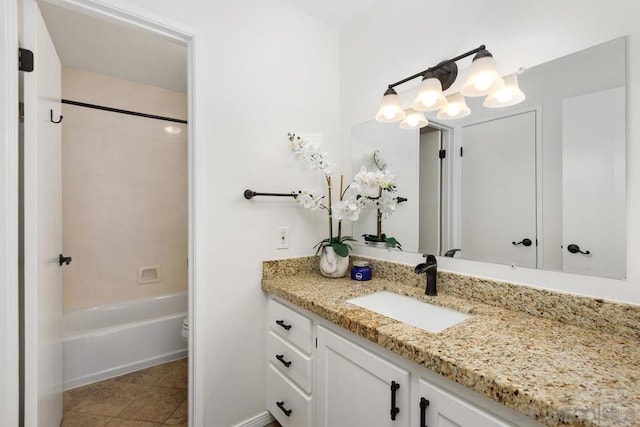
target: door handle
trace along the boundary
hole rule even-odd
[[[72,257],[66,257],[62,255],[64,254],[60,254],[59,257],[58,262],[59,260],[59,265],[61,266],[64,264],[68,265],[71,263],[72,259]]]
[[[525,238],[521,241],[516,243],[514,240],[512,243],[515,246],[521,245],[521,244],[526,247],[528,247],[532,245],[532,240],[528,238]]]
[[[421,397],[419,405],[420,407],[420,427],[428,427],[426,423],[426,412],[427,408],[430,404],[429,400],[424,398],[425,397]]]
[[[285,320],[276,320],[275,323],[280,326],[286,330],[290,330],[291,328],[291,324],[287,324],[283,321]]]
[[[391,392],[391,411],[390,409],[391,420],[395,421],[396,420],[396,416],[400,411],[400,410],[396,405],[396,391],[400,388],[400,384],[399,384],[394,381],[392,381],[390,386]]]
[[[567,250],[571,253],[573,254],[580,253],[585,255],[589,255],[591,254],[590,251],[582,251],[578,245],[574,244],[570,244],[567,246]]]
[[[285,367],[289,368],[292,362],[290,361],[286,361],[283,354],[278,354],[274,357],[276,357],[276,359],[280,361]]]
[[[292,411],[291,409],[286,409],[284,405],[284,401],[277,401],[276,404],[288,418],[289,416],[290,418]]]

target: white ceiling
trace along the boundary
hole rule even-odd
[[[331,26],[340,29],[346,25],[374,4],[381,0],[283,0],[288,3],[304,11]]]
[[[132,81],[182,92],[187,92],[187,51],[186,47],[141,31],[107,22],[44,2],[40,2],[39,6],[61,61],[65,65],[100,73]],[[339,30],[380,0],[283,0]]]
[[[149,85],[181,92],[187,92],[187,50],[185,46],[136,30],[104,21],[47,3],[42,1],[39,5],[46,24],[62,64]]]

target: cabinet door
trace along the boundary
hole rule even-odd
[[[419,395],[416,404],[417,406],[420,402],[421,397],[428,401],[428,406],[424,409],[426,417],[426,423],[421,423],[419,427],[506,427],[511,425],[484,410],[473,405],[465,400],[429,383],[422,379],[419,379]],[[423,410],[421,406],[420,411]]]
[[[409,372],[370,352],[356,344],[320,326],[318,330],[317,371],[317,391],[316,395],[318,427],[353,427],[357,426],[376,427],[408,427],[410,423],[409,403],[410,389],[410,376]],[[400,386],[392,390],[392,384]],[[393,408],[395,414],[392,419]]]

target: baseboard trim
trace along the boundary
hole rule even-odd
[[[267,411],[257,415],[234,426],[235,427],[264,427],[269,424],[275,421],[275,418]]]
[[[63,380],[63,390],[65,391],[82,386],[112,378],[129,373],[143,369],[181,359],[188,356],[188,349],[183,349],[155,357],[119,366],[98,372],[92,373],[81,377]]]

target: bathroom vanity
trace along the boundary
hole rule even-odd
[[[437,426],[636,425],[640,420],[640,355],[637,328],[639,318],[637,308],[578,297],[557,305],[557,294],[525,288],[521,294],[541,315],[533,315],[516,308],[522,302],[513,294],[493,305],[481,302],[489,293],[487,283],[477,282],[478,298],[468,298],[451,283],[452,273],[443,272],[439,295],[427,298],[407,266],[381,262],[374,266],[378,276],[369,282],[324,278],[314,272],[308,258],[265,262],[262,289],[268,293],[267,408],[283,426],[339,427],[344,426]],[[435,334],[347,302],[351,298],[367,295],[383,290],[471,315],[466,319]],[[602,319],[607,316],[626,325],[611,331]],[[564,319],[557,318],[553,306],[565,313]],[[508,295],[512,285],[504,284],[503,291]],[[541,292],[534,300],[529,292]]]

